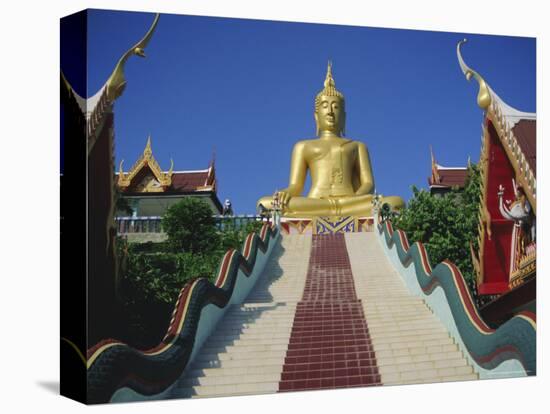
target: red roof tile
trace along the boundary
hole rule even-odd
[[[512,129],[512,131],[516,137],[519,145],[526,158],[527,162],[532,170],[536,178],[536,120],[530,120],[522,119]]]
[[[195,191],[198,187],[206,185],[208,174],[208,170],[201,172],[174,172],[172,178],[172,187],[169,191],[182,192],[186,192]]]
[[[433,181],[431,176],[428,181],[430,186],[450,187],[457,186],[460,188],[464,187],[467,177],[468,173],[467,169],[438,169],[438,173],[440,180],[439,182],[433,182]]]

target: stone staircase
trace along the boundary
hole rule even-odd
[[[313,236],[312,246],[307,278],[302,298],[298,303],[279,387],[279,391],[314,390],[381,385],[375,354],[369,334],[369,328],[362,309],[361,300],[357,298],[352,272],[344,238],[342,234]]]
[[[329,236],[315,236],[312,249],[312,235],[285,235],[274,249],[264,272],[244,304],[233,305],[172,390],[173,397],[205,397],[271,393],[283,391],[374,385],[389,385],[467,380],[478,378],[442,324],[421,299],[410,294],[405,285],[386,257],[373,232]]]
[[[283,236],[279,245],[275,246],[271,257],[260,279],[243,305],[232,305],[214,333],[208,339],[195,360],[187,369],[173,390],[174,397],[205,397],[231,395],[256,394],[277,392],[289,341],[297,302],[300,300],[304,287],[311,249],[311,236],[299,235]]]
[[[440,382],[478,379],[478,377],[442,324],[421,299],[410,294],[401,278],[387,258],[374,233],[346,233],[346,243],[353,273],[358,298],[362,299],[364,313],[367,320],[381,378],[383,385]]]

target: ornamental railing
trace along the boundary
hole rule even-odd
[[[404,231],[399,229],[394,230],[390,220],[378,223],[378,231],[382,242],[391,260],[395,259],[396,268],[406,284],[409,290],[420,296],[442,322],[481,378],[493,378],[532,375],[536,375],[536,314],[530,310],[524,309],[495,329],[491,328],[482,318],[472,299],[464,278],[457,266],[448,260],[443,261],[433,268],[423,243],[417,241],[411,246]]]
[[[130,216],[126,217],[123,216],[115,218],[117,231],[118,235],[133,233],[163,233],[160,216],[138,216],[134,217]],[[214,216],[216,227],[222,231],[229,228],[237,230],[247,227],[245,226],[252,222],[257,222],[270,223],[269,219],[261,216],[251,215],[244,215],[228,216],[216,215]]]
[[[115,217],[117,232],[118,234],[139,233],[162,233],[161,220],[161,216],[143,216],[139,217]]]
[[[217,215],[214,216],[218,229],[223,231],[228,228],[238,230],[246,227],[247,224],[254,222],[259,222],[270,223],[269,219],[265,217],[254,215],[239,215],[229,216]]]
[[[260,276],[279,236],[277,228],[265,224],[259,232],[249,233],[240,251],[233,249],[228,250],[220,262],[217,276],[214,283],[203,277],[191,278],[182,288],[175,304],[170,322],[165,336],[157,346],[146,350],[138,349],[112,338],[105,339],[88,348],[86,355],[68,338],[62,338],[61,346],[73,357],[75,365],[84,363],[87,369],[87,403],[92,404],[109,402],[117,390],[126,387],[142,395],[154,395],[166,391],[182,374],[187,365],[233,304],[241,304],[255,284]]]

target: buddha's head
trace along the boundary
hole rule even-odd
[[[315,110],[314,115],[317,128],[317,135],[326,132],[332,133],[338,136],[343,135],[345,128],[345,102],[343,94],[336,89],[334,80],[332,76],[331,63],[329,60],[326,77],[324,84],[324,89],[318,93],[315,99]]]

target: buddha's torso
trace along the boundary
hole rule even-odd
[[[304,147],[304,156],[307,166],[310,171],[312,183],[308,198],[327,198],[353,196],[355,193],[354,185],[356,186],[360,178],[353,175],[357,173],[355,166],[357,161],[358,147],[357,142],[347,139],[333,137],[335,138],[317,139],[303,141]]]

